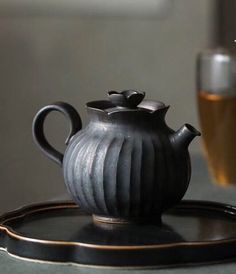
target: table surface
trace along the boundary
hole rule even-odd
[[[81,273],[85,274],[93,272],[95,274],[121,273],[124,274],[128,273],[137,274],[151,273],[174,274],[183,274],[191,272],[191,274],[199,273],[230,274],[236,274],[236,263],[228,263],[199,266],[192,266],[157,270],[151,269],[147,270],[135,269],[126,269],[104,268],[102,267],[98,268],[94,268],[75,265],[57,264],[27,261],[10,256],[4,251],[0,251],[0,273],[8,274],[47,273],[68,274]],[[192,155],[192,179],[188,190],[184,198],[188,199],[207,200],[221,202],[236,205],[236,187],[232,186],[226,187],[221,187],[212,183],[208,173],[205,161],[201,155]]]

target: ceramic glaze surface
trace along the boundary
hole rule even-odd
[[[87,126],[82,130],[78,131],[81,126],[79,118],[67,114],[71,122],[71,131],[75,134],[70,134],[67,150],[64,155],[52,154],[52,147],[41,138],[43,130],[37,124],[44,111],[37,114],[33,125],[34,138],[41,148],[52,160],[62,164],[65,182],[68,189],[73,198],[83,209],[92,214],[98,215],[98,219],[109,221],[149,221],[153,216],[160,217],[163,211],[173,206],[181,200],[187,189],[191,174],[189,154],[187,149],[190,142],[199,132],[187,124],[175,132],[165,124],[165,115],[168,109],[163,103],[152,101],[142,101],[144,94],[134,91],[125,91],[120,93],[112,91],[108,93],[110,101],[95,101],[87,104],[90,120]],[[74,113],[73,108],[66,104],[66,108],[62,107],[64,113]],[[49,106],[58,106],[58,102]],[[38,124],[43,125],[43,120]]]

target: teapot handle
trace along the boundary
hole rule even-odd
[[[81,119],[77,111],[69,104],[62,102],[57,102],[52,104],[51,104],[44,107],[38,111],[34,118],[32,126],[33,138],[35,142],[46,156],[61,166],[62,166],[63,160],[64,155],[51,146],[48,142],[45,136],[44,131],[44,122],[47,115],[52,111],[57,111],[62,113],[65,117],[69,119],[70,125],[70,131],[65,143],[67,145],[72,137],[82,128],[82,124]]]

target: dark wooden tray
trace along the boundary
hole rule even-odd
[[[178,206],[163,215],[163,226],[151,225],[115,225],[94,223],[91,216],[89,216],[81,210],[72,202],[56,202],[28,206],[4,215],[0,219],[0,247],[4,249],[9,253],[24,258],[55,262],[71,262],[85,265],[131,267],[166,267],[180,265],[219,262],[236,259],[236,207],[212,202],[194,201],[182,201]]]

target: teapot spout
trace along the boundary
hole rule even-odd
[[[192,126],[189,124],[184,124],[180,129],[173,134],[172,139],[174,144],[179,147],[188,147],[191,142],[196,136],[200,136],[202,134]]]

